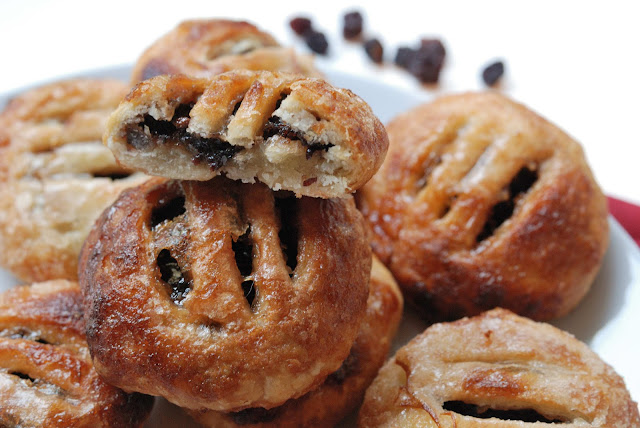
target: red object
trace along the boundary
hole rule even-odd
[[[609,211],[612,216],[617,220],[637,244],[640,246],[640,206],[635,205],[625,201],[612,197],[608,197]]]

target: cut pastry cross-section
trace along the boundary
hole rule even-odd
[[[280,73],[235,71],[207,79],[199,79],[183,76],[160,76],[143,82],[136,86],[110,118],[104,140],[122,165],[154,175],[175,179],[206,181],[220,174],[246,182],[261,181],[274,190],[291,190],[297,195],[328,198],[346,195],[358,189],[373,175],[382,162],[388,146],[388,139],[383,126],[363,100],[348,90],[334,88],[323,80]]]

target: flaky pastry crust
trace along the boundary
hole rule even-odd
[[[107,381],[126,390],[162,396],[183,408],[205,408],[228,412],[250,407],[275,407],[318,386],[348,355],[365,311],[372,252],[364,235],[364,222],[352,199],[343,198],[328,200],[277,195],[262,184],[246,184],[219,177],[208,183],[164,180],[157,177],[123,193],[110,209],[104,212],[86,241],[80,259],[80,283],[85,295],[88,341],[96,368]]]
[[[386,126],[391,143],[388,155],[379,171],[358,195],[359,207],[370,225],[374,251],[390,269],[400,284],[406,298],[431,320],[450,320],[499,306],[538,320],[560,317],[573,309],[587,292],[601,264],[608,242],[608,231],[606,199],[593,177],[579,144],[555,126],[523,106],[494,92],[447,96],[398,116]]]
[[[496,427],[513,428],[558,426],[569,427],[640,427],[640,419],[637,404],[633,402],[620,376],[583,343],[571,335],[548,324],[538,323],[499,308],[472,318],[465,318],[452,323],[434,324],[401,349],[381,370],[367,392],[359,416],[359,427],[387,427],[410,426],[433,427]]]
[[[225,73],[208,79],[198,79],[185,76],[159,76],[143,82],[135,87],[109,119],[103,141],[122,165],[166,178],[206,181],[220,174],[246,182],[260,181],[275,190],[291,190],[297,195],[327,198],[342,196],[359,188],[373,175],[382,162],[388,145],[385,129],[365,102],[349,90],[334,88],[323,80],[280,73],[245,71]]]
[[[18,287],[0,294],[0,427],[119,427],[124,428],[141,426],[150,413],[154,398],[137,394],[128,394],[105,383],[93,368],[85,339],[82,310],[82,296],[77,283],[63,280],[59,280]]]
[[[131,79],[132,84],[160,75],[169,74],[182,74],[198,77],[208,77],[235,69],[279,71],[299,74],[311,77],[322,77],[321,73],[314,68],[312,57],[298,54],[291,48],[281,47],[271,35],[260,30],[255,26],[247,22],[222,19],[186,20],[152,44],[139,58],[133,68]]]
[[[367,302],[367,311],[349,355],[338,370],[330,375],[318,388],[297,399],[289,400],[281,406],[270,409],[252,408],[233,413],[224,413],[209,411],[192,411],[188,412],[204,427],[229,428],[266,428],[270,427],[289,428],[331,427],[335,425],[360,405],[366,390],[385,360],[402,315],[403,303],[402,296],[395,280],[381,262],[374,255],[370,281],[370,292]]]
[[[11,100],[0,116],[0,235],[1,265],[23,281],[39,281],[58,278],[77,279],[77,259],[82,244],[95,220],[104,208],[111,204],[122,189],[140,182],[140,175],[129,177],[130,171],[117,165],[113,156],[100,142],[107,117],[127,92],[127,85],[114,80],[79,79],[53,83],[26,92]]]

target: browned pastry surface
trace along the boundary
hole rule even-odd
[[[230,72],[207,79],[199,79],[183,76],[159,76],[143,82],[135,87],[109,119],[104,141],[122,165],[166,178],[206,181],[220,174],[247,182],[261,181],[275,190],[290,190],[299,195],[328,198],[355,191],[371,177],[381,164],[387,149],[388,141],[384,127],[363,100],[349,90],[334,88],[323,80],[280,73],[244,71]]]
[[[398,351],[383,367],[367,392],[359,416],[359,427],[398,427],[409,426],[432,427],[548,427],[552,426],[575,427],[640,427],[640,420],[637,404],[632,401],[621,377],[584,344],[569,334],[547,324],[535,322],[502,309],[495,309],[481,315],[449,323],[435,324]]]
[[[371,252],[364,235],[364,222],[351,197],[328,200],[278,195],[262,184],[246,184],[219,177],[208,183],[154,179],[127,191],[102,215],[86,241],[81,254],[79,276],[86,300],[88,341],[96,367],[108,382],[127,390],[159,395],[183,407],[233,411],[248,407],[274,407],[319,385],[348,355],[366,310]]]
[[[264,428],[271,427],[290,428],[314,427],[323,428],[333,426],[355,409],[361,402],[365,391],[384,362],[402,315],[402,296],[396,283],[390,273],[374,255],[372,266],[369,297],[367,303],[367,311],[349,355],[338,370],[327,377],[321,386],[299,398],[290,400],[281,406],[272,409],[252,408],[233,413],[222,413],[210,411],[190,411],[191,415],[204,426],[220,428],[226,427],[230,428],[245,427]]]
[[[358,203],[371,228],[374,250],[396,277],[407,298],[426,316],[436,320],[450,320],[500,306],[538,320],[560,317],[570,311],[587,292],[599,268],[608,243],[608,232],[606,200],[591,173],[579,144],[555,126],[526,108],[496,93],[487,92],[447,96],[398,116],[387,125],[391,146],[383,166],[359,194]]]
[[[222,19],[186,20],[159,39],[143,53],[134,66],[131,78],[132,84],[163,74],[184,74],[197,77],[208,77],[235,69],[282,71],[314,77],[321,77],[321,73],[314,68],[312,57],[296,54],[292,48],[281,47],[273,37],[247,22]]]
[[[5,427],[130,427],[141,426],[151,411],[154,398],[138,394],[128,394],[105,383],[93,368],[85,339],[82,317],[82,296],[77,283],[63,280],[58,280],[17,287],[0,294],[0,426]]]
[[[139,177],[128,177],[128,170],[118,166],[109,150],[100,143],[107,117],[127,92],[127,86],[118,81],[79,79],[54,83],[30,90],[11,100],[0,116],[0,252],[0,264],[22,280],[35,281],[60,278],[77,279],[77,259],[81,246],[93,223],[103,209],[113,202],[121,190],[140,181]]]

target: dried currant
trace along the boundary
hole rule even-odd
[[[443,45],[439,39],[423,39],[419,48],[410,59],[407,67],[408,71],[424,83],[437,83],[439,79],[439,75],[444,63],[446,52]]]
[[[410,62],[415,55],[415,50],[405,46],[403,46],[398,48],[394,61],[396,65],[403,68],[407,68]]]
[[[311,20],[307,18],[303,17],[296,17],[290,20],[289,24],[291,28],[295,33],[299,35],[303,35],[312,29],[312,25]]]
[[[328,47],[328,43],[325,35],[321,32],[314,30],[309,30],[305,35],[305,41],[307,45],[312,51],[323,55],[327,53]]]
[[[365,50],[367,54],[372,61],[376,63],[381,63],[383,58],[383,47],[378,39],[372,39],[367,41],[364,45]]]
[[[504,63],[501,61],[497,61],[492,63],[485,67],[482,73],[482,78],[484,82],[487,86],[492,86],[498,82],[504,73]]]
[[[363,20],[362,16],[359,12],[355,11],[344,15],[344,20],[343,33],[344,37],[348,39],[352,39],[356,38],[361,35],[363,26]]]

